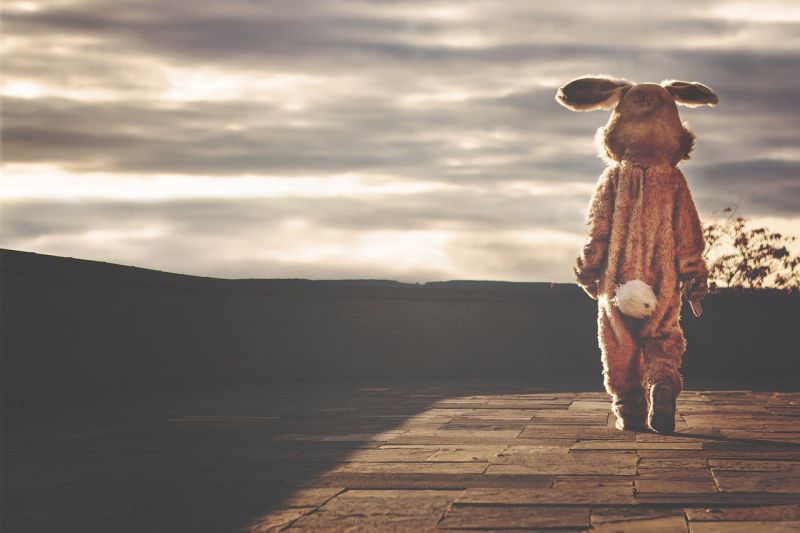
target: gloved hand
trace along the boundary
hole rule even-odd
[[[698,301],[704,298],[708,294],[707,275],[692,278],[684,282],[683,292],[687,300],[692,301]]]
[[[597,279],[589,282],[579,282],[581,287],[592,299],[597,300],[598,298],[598,293],[599,289]]]

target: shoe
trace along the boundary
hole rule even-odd
[[[665,381],[658,381],[650,387],[649,396],[648,426],[655,432],[663,434],[670,434],[674,432],[675,426],[675,396],[671,385]]]

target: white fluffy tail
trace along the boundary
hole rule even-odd
[[[625,315],[635,318],[646,318],[652,314],[657,304],[657,299],[651,287],[641,280],[636,279],[617,286],[616,291],[616,295],[612,301],[619,309]]]

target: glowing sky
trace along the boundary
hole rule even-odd
[[[651,2],[615,2],[612,9],[597,2],[470,1],[442,2],[207,0],[45,0],[25,2],[6,0],[3,6],[3,164],[0,247],[115,262],[178,272],[227,277],[381,278],[408,281],[464,279],[572,281],[571,265],[582,240],[583,219],[593,185],[604,165],[595,155],[593,132],[608,120],[607,112],[571,113],[553,101],[556,87],[585,73],[605,73],[641,82],[671,78],[706,83],[720,95],[719,107],[680,110],[699,138],[692,160],[682,164],[703,217],[727,205],[738,205],[740,214],[800,236],[800,6],[795,2],[671,2],[658,8]]]

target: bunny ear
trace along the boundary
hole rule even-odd
[[[556,96],[556,100],[565,107],[574,111],[591,111],[601,109],[612,109],[633,84],[626,80],[602,76],[592,77],[588,76],[573,80],[559,89]]]
[[[707,86],[696,82],[688,82],[673,80],[666,80],[660,84],[672,95],[676,103],[690,107],[697,107],[706,104],[713,106],[717,104],[719,100],[717,95]]]

